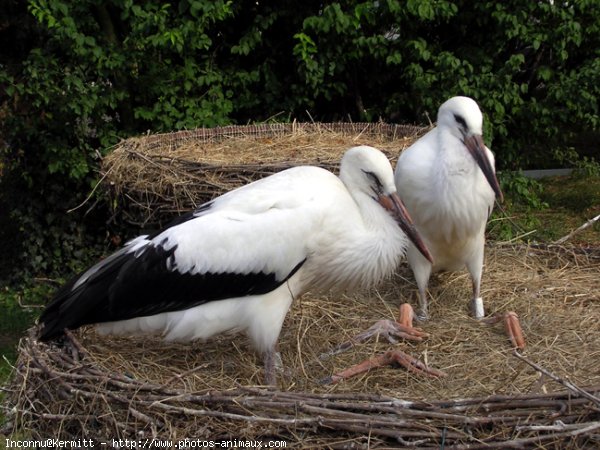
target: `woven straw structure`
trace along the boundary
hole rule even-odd
[[[107,189],[116,208],[115,214],[124,222],[144,227],[154,227],[162,225],[176,214],[193,208],[225,192],[255,180],[296,165],[318,165],[336,173],[342,154],[353,145],[374,145],[394,160],[400,151],[425,132],[426,128],[410,125],[395,125],[380,123],[291,123],[287,124],[266,124],[212,128],[153,135],[127,139],[118,144],[103,162],[102,171],[103,186]]]

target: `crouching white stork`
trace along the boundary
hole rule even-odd
[[[485,228],[496,198],[502,201],[502,193],[495,174],[493,153],[484,145],[482,134],[483,115],[476,102],[470,98],[458,96],[450,99],[439,107],[436,127],[400,154],[395,173],[395,179],[398,192],[415,222],[416,227],[433,256],[435,264],[420,254],[417,248],[409,245],[407,256],[418,286],[420,302],[419,318],[426,319],[428,315],[427,286],[431,272],[439,270],[460,270],[466,266],[472,279],[473,295],[471,306],[473,316],[481,319],[484,315],[483,301],[480,296],[480,286],[484,256]]]
[[[293,300],[308,290],[351,289],[372,285],[394,271],[407,246],[407,237],[429,258],[428,253],[396,193],[391,164],[381,152],[371,147],[361,146],[348,150],[341,161],[339,178],[323,168],[307,166],[288,169],[225,194],[174,221],[170,226],[158,233],[138,237],[61,288],[41,316],[41,340],[58,338],[66,330],[89,324],[98,324],[99,331],[106,333],[161,333],[168,341],[204,339],[228,331],[237,330],[247,333],[255,347],[264,354],[267,384],[275,384],[275,349],[285,316]]]

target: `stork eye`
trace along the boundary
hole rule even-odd
[[[467,129],[467,125],[465,119],[461,116],[457,114],[454,114],[454,117],[457,123],[465,130]]]
[[[368,171],[362,170],[376,187],[374,190],[377,194],[383,191],[383,185],[380,180],[376,174],[370,171]]]

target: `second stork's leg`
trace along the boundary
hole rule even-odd
[[[432,270],[432,264],[418,252],[409,251],[408,256],[409,263],[412,269],[418,289],[419,302],[419,306],[417,314],[418,321],[425,321],[429,319],[428,298],[427,288]]]
[[[473,295],[470,307],[472,316],[477,319],[482,319],[485,315],[485,310],[482,297],[480,295],[480,287],[483,269],[484,255],[484,243],[482,242],[475,253],[466,264],[468,270],[470,274],[472,282]]]

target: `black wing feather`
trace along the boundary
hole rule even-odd
[[[73,290],[79,276],[60,289],[41,315],[40,321],[43,325],[40,336],[43,341],[62,336],[64,328],[71,329],[87,324],[121,320],[190,308],[205,303],[230,298],[266,294],[284,283],[301,267],[305,260],[301,261],[282,279],[278,279],[274,273],[179,273],[168,260],[173,257],[176,247],[166,249],[161,246],[149,244],[144,249],[119,255],[111,260],[79,286]]]

